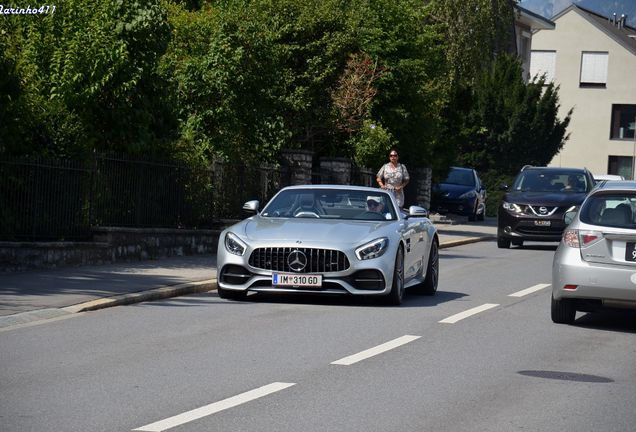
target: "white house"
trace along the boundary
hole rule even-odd
[[[559,94],[561,107],[559,115],[562,119],[570,108],[574,109],[568,130],[570,137],[561,151],[551,162],[550,166],[586,167],[596,174],[618,174],[630,179],[634,177],[636,154],[636,29],[625,24],[626,16],[605,17],[579,6],[572,5],[551,19],[557,24],[555,30],[539,30],[533,35],[530,71],[531,76],[546,74],[547,78],[560,86]]]
[[[552,30],[556,27],[553,22],[535,13],[515,4],[514,7],[515,18],[514,23],[514,38],[516,53],[522,62],[523,74],[524,80],[528,80],[530,75],[530,71],[529,67],[531,58],[532,36],[533,31],[540,30]]]

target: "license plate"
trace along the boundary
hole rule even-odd
[[[630,261],[635,262],[636,260],[636,243],[632,242],[628,242],[627,244],[626,242],[625,259],[626,261]]]
[[[299,274],[277,273],[272,273],[272,285],[282,287],[286,286],[299,287],[322,287],[322,275],[308,274]]]
[[[535,226],[551,226],[551,221],[549,220],[535,220],[534,223]]]

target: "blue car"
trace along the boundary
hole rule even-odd
[[[485,216],[486,206],[486,191],[476,171],[470,168],[455,167],[451,167],[446,179],[442,182],[433,185],[431,201],[431,210],[441,214],[450,213],[460,215],[467,216],[470,221],[478,220],[483,221]]]

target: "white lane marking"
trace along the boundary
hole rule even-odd
[[[201,418],[218,412],[265,396],[283,390],[296,384],[292,383],[275,382],[214,403],[159,421],[140,427],[132,431],[160,432]]]
[[[538,284],[536,285],[531,287],[514,293],[508,295],[508,296],[513,297],[522,297],[548,287],[552,285],[550,284]]]
[[[350,365],[398,347],[411,342],[421,337],[421,336],[406,335],[358,353],[333,362],[330,364],[339,365]]]
[[[465,311],[451,316],[438,322],[441,323],[446,323],[453,324],[461,320],[476,314],[490,309],[499,306],[499,304],[488,304],[488,303],[481,306],[476,307]]]

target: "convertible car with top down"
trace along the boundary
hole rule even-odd
[[[366,187],[335,185],[304,185],[282,188],[261,210],[259,201],[248,201],[242,208],[252,216],[224,230],[219,237],[217,260],[218,276],[218,293],[221,298],[240,300],[246,298],[248,292],[338,294],[384,297],[387,303],[397,305],[402,303],[406,287],[421,294],[432,295],[437,291],[439,272],[438,234],[425,209],[418,206],[410,206],[408,211],[399,208],[393,194],[384,190]]]

